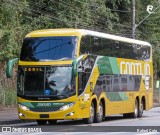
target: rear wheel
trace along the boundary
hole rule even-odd
[[[57,120],[48,120],[48,123],[51,125],[55,125],[57,122]]]
[[[135,103],[134,112],[130,114],[132,118],[137,118],[138,116],[139,108],[137,99],[136,98]]]
[[[98,123],[102,121],[104,116],[104,107],[102,102],[101,101],[98,108],[98,112],[96,113],[95,122]]]
[[[144,101],[141,101],[139,108],[138,115],[139,118],[142,117],[144,109]]]
[[[47,121],[48,120],[36,120],[38,125],[45,125]]]
[[[94,120],[95,114],[95,107],[93,101],[90,108],[90,117],[89,118],[85,118],[83,119],[85,124],[92,124]]]

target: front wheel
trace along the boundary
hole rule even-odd
[[[93,103],[93,101],[90,108],[90,117],[89,118],[85,118],[83,119],[85,124],[92,124],[94,120],[95,114],[95,107]]]
[[[123,114],[123,117],[126,118],[130,118],[131,116],[131,114],[129,113]]]
[[[57,122],[57,120],[48,120],[48,123],[51,125],[55,125]]]
[[[38,125],[45,125],[47,121],[48,120],[36,120]]]

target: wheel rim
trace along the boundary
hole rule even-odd
[[[135,107],[135,115],[137,118],[138,114],[138,105],[136,100]]]
[[[93,104],[90,108],[90,118],[91,122],[93,122],[94,116],[94,109]]]
[[[98,117],[100,121],[102,120],[103,116],[103,108],[101,104],[100,104],[98,113]]]
[[[140,108],[141,116],[143,113],[143,109],[144,111],[143,104],[142,102]]]

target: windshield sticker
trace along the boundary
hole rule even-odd
[[[50,89],[46,89],[45,91],[44,89],[44,95],[50,95],[51,91]]]

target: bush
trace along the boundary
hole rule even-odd
[[[0,105],[5,106],[5,107],[8,106],[16,106],[17,102],[17,97],[16,90],[9,88],[0,88],[0,94],[1,92],[0,97]]]

